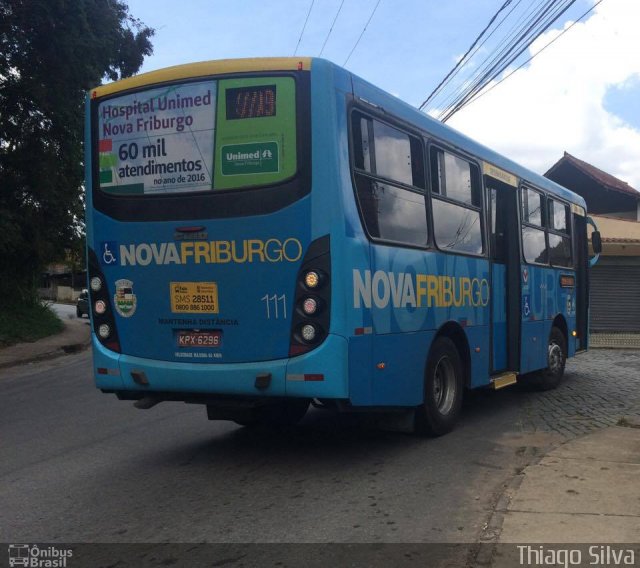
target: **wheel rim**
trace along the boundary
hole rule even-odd
[[[454,403],[456,391],[456,377],[454,367],[451,361],[448,357],[444,356],[437,362],[434,372],[434,389],[433,387],[434,400],[436,407],[441,414],[446,415],[451,411]]]
[[[561,372],[562,369],[563,357],[562,349],[558,343],[552,341],[549,345],[548,352],[548,365],[549,369],[553,374],[557,374]]]

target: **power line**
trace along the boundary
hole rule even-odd
[[[449,110],[453,108],[469,93],[474,91],[491,72],[504,63],[523,42],[526,46],[526,38],[540,21],[548,12],[556,2],[565,0],[540,0],[533,10],[520,17],[508,34],[478,66],[476,70],[463,86],[457,89],[448,99],[441,112],[440,117],[444,116]]]
[[[463,56],[429,95],[419,107],[421,111],[425,106],[439,90],[451,75],[461,66],[475,46],[491,26],[498,16],[513,0],[506,0],[498,10],[492,17],[489,22],[476,38]]]
[[[546,15],[553,6],[548,6],[536,20],[526,31],[520,44],[514,44],[503,58],[494,65],[474,84],[473,88],[467,89],[465,93],[457,100],[455,104],[441,114],[443,123],[447,120],[467,104],[468,101],[479,92],[492,80],[496,77],[514,61],[543,33],[577,0],[569,0],[566,4],[562,5],[536,28],[535,31],[531,32]],[[512,55],[510,54],[517,49],[516,53]]]
[[[460,93],[440,114],[440,118],[445,121],[460,108],[463,103],[486,85],[491,79],[499,74],[521,54],[548,26],[552,24],[555,18],[545,19],[558,0],[547,0],[545,4],[523,24],[515,38],[509,43],[490,61],[476,72],[475,77]],[[576,0],[568,0],[570,5]],[[515,50],[519,50],[516,54],[512,55]],[[541,20],[545,20],[541,26]],[[486,63],[489,57],[482,63]]]
[[[497,31],[500,27],[518,7],[523,0],[517,0],[517,1],[498,23],[482,42],[478,43],[467,58],[467,62],[471,60],[474,56]],[[463,66],[461,66],[453,72],[449,78],[444,81],[438,91],[433,94],[434,99],[440,92],[442,92],[459,72]]]
[[[348,61],[358,45],[364,34],[378,7],[381,1],[382,0],[378,0],[372,12],[355,44],[351,50],[349,54],[345,60],[342,65],[344,67]]]
[[[315,0],[311,0],[311,3],[308,11],[306,17],[303,27],[301,32],[293,55],[295,56],[297,53],[297,51],[301,41],[309,19],[314,3]]]
[[[430,106],[433,108],[448,108],[466,88],[484,72],[490,64],[498,60],[507,50],[512,45],[521,37],[526,27],[542,9],[542,5],[548,5],[558,0],[539,0],[537,4],[533,3],[529,5],[529,8],[525,7],[524,14],[520,14],[516,16],[516,20],[508,32],[503,33],[502,39],[498,39],[498,44],[488,53],[482,62],[476,65],[476,70],[472,73],[470,77],[452,91],[441,104],[436,104],[434,100]],[[520,4],[520,0],[518,1],[507,14],[508,18]],[[506,16],[497,26],[492,34],[496,32],[498,27],[505,22]],[[471,59],[469,56],[465,64],[469,64]],[[462,70],[460,67],[455,74]],[[447,83],[454,77],[452,76]]]
[[[466,105],[468,101],[477,95],[488,83],[494,79],[510,65],[571,6],[577,0],[568,0],[561,2],[550,0],[533,17],[534,21],[528,20],[525,31],[520,31],[518,36],[497,55],[484,68],[475,74],[475,79],[469,82],[452,103],[445,107],[441,112],[439,118],[444,122]]]
[[[510,64],[516,59],[519,54],[515,55],[517,56],[511,58],[506,65],[503,65],[500,70],[492,75],[490,79],[481,84],[479,89],[475,89],[472,93],[472,99],[479,92],[492,80],[500,74]],[[512,42],[509,49],[506,53],[501,59],[497,59],[499,63],[505,60],[505,56],[512,52],[518,46],[517,42]],[[524,49],[525,49],[547,29],[545,28],[537,35],[531,39],[531,41],[527,44],[525,44]],[[545,11],[545,12],[549,10],[552,6],[550,5],[559,0],[546,0],[549,4]],[[566,9],[576,0],[572,0],[569,5],[564,9]],[[534,16],[530,17],[527,23],[531,21]],[[551,21],[551,23],[556,20],[554,17]],[[485,66],[482,71],[484,71],[488,68]],[[504,49],[501,54],[505,53]],[[495,58],[491,63],[496,60]],[[487,62],[485,60],[483,63]]]
[[[534,20],[535,16],[544,8],[541,7],[547,3],[552,3],[557,0],[539,0],[538,5],[532,4],[529,10],[525,9],[525,13],[517,18],[514,24],[488,55],[483,60],[478,66],[471,79],[466,81],[466,85],[470,85],[471,81],[476,79],[493,63],[500,60],[499,57],[509,52],[509,48],[517,43],[518,39],[524,32],[527,25]],[[464,86],[455,90],[452,94],[445,102],[445,107],[451,104],[464,89]],[[520,3],[519,1],[514,8]],[[509,14],[513,13],[512,9]]]
[[[319,54],[319,58],[322,54],[336,22],[343,6],[345,0],[342,0],[342,1],[334,18],[323,44]]]
[[[478,94],[468,101],[467,105],[471,104],[492,90],[523,67],[538,55],[554,43],[575,25],[581,21],[601,3],[605,0],[598,0],[590,9],[585,12],[552,40],[542,48],[526,60],[515,69],[484,91]]]

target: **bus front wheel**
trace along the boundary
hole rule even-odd
[[[564,335],[560,329],[556,327],[552,327],[549,338],[547,350],[547,367],[538,373],[536,377],[536,386],[541,390],[548,390],[556,388],[559,384],[563,376],[566,362],[567,350],[567,343]]]
[[[459,353],[451,339],[444,337],[438,337],[432,346],[426,368],[424,387],[424,403],[416,409],[415,430],[417,434],[432,436],[440,436],[452,430],[460,414],[464,387],[463,368]]]

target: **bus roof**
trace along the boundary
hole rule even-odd
[[[449,145],[503,170],[538,188],[579,206],[586,210],[586,202],[581,196],[541,175],[534,172],[524,167],[426,114],[398,98],[375,86],[354,74],[350,73],[353,83],[354,95],[368,102],[380,106],[385,111],[425,131]],[[329,63],[340,70],[335,64]],[[320,64],[317,60],[316,65]]]
[[[96,98],[114,94],[122,91],[146,86],[152,84],[204,76],[232,73],[274,71],[310,70],[312,58],[307,57],[280,57],[276,58],[259,58],[231,59],[199,62],[174,66],[145,73],[94,88],[91,92],[91,97]]]
[[[401,119],[418,127],[444,142],[495,166],[537,187],[586,209],[586,203],[582,197],[554,182],[514,162],[450,127],[420,111],[414,107],[333,63],[323,59],[307,57],[276,57],[274,58],[254,58],[208,61],[179,65],[145,73],[94,88],[91,92],[91,98],[99,98],[127,90],[164,82],[204,76],[243,72],[310,70],[312,65],[332,67],[337,73],[344,73],[352,79],[354,95],[378,106]]]

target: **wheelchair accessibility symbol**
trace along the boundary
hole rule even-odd
[[[108,241],[106,242],[101,242],[100,247],[100,259],[102,264],[106,265],[110,265],[116,263],[117,261],[116,253],[117,249],[117,242],[113,241]]]
[[[531,315],[530,300],[530,296],[528,295],[524,295],[523,298],[523,315],[526,319],[527,318]]]

